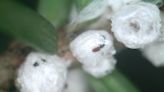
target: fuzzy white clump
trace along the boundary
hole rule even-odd
[[[116,52],[113,45],[113,40],[110,34],[107,32],[103,30],[90,30],[81,34],[71,42],[70,47],[71,50],[73,54],[78,60],[78,61],[82,63],[83,65],[84,70],[85,70],[91,74],[96,77],[100,77],[103,76],[113,70],[109,70],[114,68],[111,68],[112,65],[112,67],[116,64],[112,64],[114,63],[110,61],[110,59]],[[94,72],[96,73],[92,73],[92,70],[92,69],[96,69]]]
[[[62,92],[63,88],[64,87],[67,76],[67,66],[64,62],[64,60],[55,55],[51,55],[40,53],[33,53],[29,54],[22,66],[20,68],[18,72],[17,82],[18,84],[19,89],[20,87],[20,92]]]
[[[151,63],[157,67],[162,66],[164,65],[164,43],[160,42],[159,43],[155,43],[150,45],[151,46],[148,46],[143,49],[142,50],[143,54]]]
[[[160,26],[161,28],[160,20],[161,22],[160,16],[160,12],[157,6],[153,4],[141,2],[136,3],[130,4],[121,8],[117,13],[113,15],[112,20],[112,31],[114,34],[117,40],[123,43],[126,47],[131,48],[143,48],[144,46],[153,42],[157,39],[160,33]]]
[[[72,69],[74,70],[70,70],[68,73],[68,78],[66,82],[66,87],[65,87],[63,92],[89,92],[88,87],[88,83],[86,77],[85,79],[85,75],[83,71],[79,69]]]

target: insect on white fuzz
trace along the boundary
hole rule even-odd
[[[83,65],[84,70],[85,70],[91,74],[96,77],[100,77],[106,75],[104,74],[108,74],[111,70],[111,66],[114,66],[113,62],[110,61],[110,58],[116,53],[115,49],[113,45],[113,40],[110,34],[107,32],[103,30],[90,30],[81,34],[71,42],[70,47],[71,50],[73,54],[78,60],[78,61],[82,63]],[[96,69],[96,72],[92,73],[91,72],[93,71],[89,71],[91,70],[91,68]],[[106,66],[104,65],[105,63],[106,65]],[[106,67],[103,67],[104,66]],[[90,66],[90,69],[89,68]]]
[[[154,66],[159,67],[164,65],[164,57],[163,59],[164,55],[164,43],[162,42],[156,42],[158,43],[151,44],[151,45],[146,47],[146,48],[141,49],[143,53],[143,54]]]
[[[18,85],[19,89],[20,87],[20,92],[62,92],[63,88],[64,87],[67,76],[67,67],[65,63],[64,65],[64,60],[55,55],[51,55],[40,53],[33,53],[29,54],[25,61],[19,69],[18,72],[17,80],[16,81]]]
[[[123,7],[115,14],[113,16],[111,20],[112,20],[112,31],[114,34],[117,40],[123,43],[126,47],[135,49],[139,48],[143,48],[144,46],[153,42],[157,39],[160,33],[160,31],[161,23],[160,25],[161,20],[160,16],[160,12],[157,6],[153,4],[141,2],[139,2],[137,3],[130,4],[128,5]]]

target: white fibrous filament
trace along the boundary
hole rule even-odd
[[[164,43],[161,42],[157,42],[152,44],[151,45],[146,47],[140,50],[142,51],[144,56],[155,66],[157,67],[164,66]]]
[[[56,55],[52,55],[40,53],[33,52],[29,54],[25,61],[20,68],[19,68],[16,82],[18,87],[19,89],[20,87],[20,92],[62,92],[62,91],[64,87],[67,76],[67,65],[64,63],[65,61]]]
[[[85,71],[96,77],[99,77],[104,76],[112,71],[114,67],[116,62],[113,57],[113,56],[116,52],[114,47],[113,45],[113,41],[112,37],[109,33],[104,30],[90,30],[81,34],[72,41],[70,45],[70,48],[73,54],[77,59],[80,63],[81,62]]]
[[[164,41],[164,12],[161,11],[160,13],[161,17],[161,25],[162,25],[160,29],[161,34],[160,35],[158,41],[161,41],[159,42]]]
[[[105,11],[107,5],[106,0],[94,0],[91,2],[84,8],[79,12],[76,11],[76,15],[75,13],[74,15],[75,11],[73,12],[72,12],[74,16],[74,18],[71,18],[70,22],[67,28],[67,30],[72,32],[73,31],[77,30],[79,27],[84,26],[82,25],[92,20],[94,20],[100,17]]]
[[[110,7],[111,8],[113,12],[117,12],[119,10],[124,6],[128,5],[129,4],[136,3],[142,0],[106,0],[108,3],[108,7]]]
[[[158,36],[159,38],[161,23],[160,25],[161,20],[160,15],[160,11],[156,5],[148,3],[142,2],[137,2],[139,3],[135,3],[127,5],[121,8],[118,12],[114,14],[111,20],[112,20],[112,31],[114,34],[114,35],[118,41],[123,43],[126,47],[134,49],[142,48],[147,45],[157,40]]]
[[[100,17],[105,10],[107,4],[106,3],[105,4],[106,0],[93,0],[92,2],[79,12],[79,16],[77,17],[77,21],[80,22],[82,22],[94,19]]]
[[[63,92],[89,92],[88,82],[87,81],[85,73],[80,69],[70,69],[72,70],[68,71],[68,79],[67,77],[66,85]]]

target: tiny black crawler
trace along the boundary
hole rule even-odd
[[[39,63],[36,62],[32,65],[35,67],[39,66]]]
[[[46,60],[41,58],[41,61],[46,62]]]

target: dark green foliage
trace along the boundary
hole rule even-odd
[[[140,92],[137,88],[136,89],[134,85],[133,87],[133,84],[124,76],[119,72],[115,70],[116,71],[111,72],[113,73],[103,78],[97,79],[90,76],[89,77],[89,81],[91,85],[91,86],[94,90],[96,92]]]
[[[43,16],[49,21],[56,27],[58,28],[59,27],[64,26],[62,25],[66,24],[67,21],[66,21],[69,17],[69,11],[71,7],[72,0],[39,0],[38,5],[38,9],[37,9],[39,13]]]
[[[4,30],[0,30],[1,31],[6,32],[4,33],[9,34],[19,40],[37,49],[37,50],[46,52],[51,53],[55,53],[57,46],[57,32],[56,32],[54,27],[45,19],[39,15],[39,14],[25,6],[19,3],[12,0],[0,0],[0,28]]]

